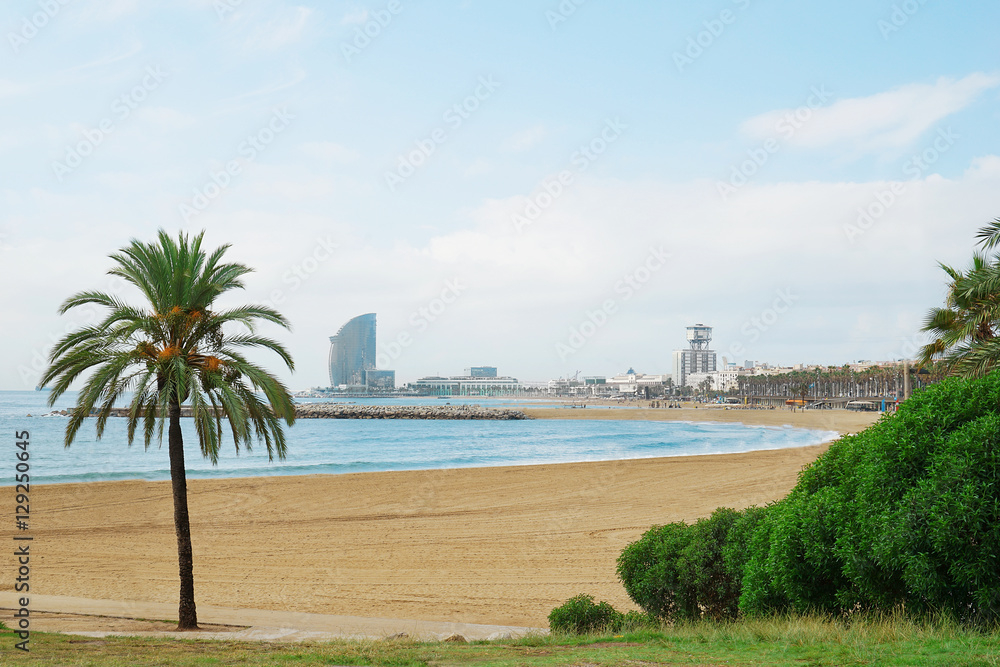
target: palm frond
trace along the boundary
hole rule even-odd
[[[976,236],[979,240],[978,244],[985,250],[989,250],[1000,244],[1000,218],[997,218],[980,229]]]

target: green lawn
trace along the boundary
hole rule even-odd
[[[645,665],[755,665],[803,667],[833,665],[964,666],[1000,666],[1000,632],[976,632],[944,622],[923,624],[905,620],[838,622],[812,617],[792,617],[724,623],[699,622],[657,631],[642,631],[618,636],[532,637],[519,640],[467,644],[425,643],[401,640],[282,644],[191,640],[122,638],[96,639],[54,634],[32,633],[30,655],[14,650],[15,637],[8,631],[0,632],[0,664],[117,667],[165,665],[289,665],[304,666],[357,665]]]

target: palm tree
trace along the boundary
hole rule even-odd
[[[1000,343],[997,339],[997,325],[1000,318],[1000,289],[992,286],[1000,272],[1000,265],[977,252],[970,267],[965,272],[943,264],[939,265],[951,278],[944,308],[934,308],[928,312],[922,331],[933,334],[933,340],[921,348],[918,365],[926,364],[940,355],[953,374],[972,376],[982,375],[995,368],[1000,360]]]
[[[129,446],[140,424],[147,450],[155,432],[162,443],[165,417],[168,423],[168,444],[180,578],[179,629],[197,629],[193,566],[182,433],[180,428],[181,404],[189,403],[202,455],[217,464],[224,419],[229,423],[237,453],[242,445],[249,451],[254,439],[264,443],[270,460],[285,458],[286,443],[281,420],[290,426],[294,420],[294,405],[284,384],[242,355],[245,347],[274,350],[290,370],[295,369],[291,357],[280,343],[254,333],[257,321],[268,321],[289,329],[286,319],[272,308],[250,305],[216,311],[212,309],[217,297],[230,290],[243,288],[241,277],[252,270],[241,264],[220,262],[229,245],[224,245],[207,256],[201,245],[204,232],[192,239],[182,233],[176,241],[160,229],[157,242],[145,243],[135,240],[110,257],[117,265],[107,272],[138,288],[148,302],[142,307],[130,306],[114,295],[95,291],[79,292],[62,303],[60,313],[88,303],[105,307],[108,313],[102,322],[64,336],[52,349],[42,385],[53,383],[49,399],[50,406],[82,375],[90,370],[67,426],[64,445],[69,448],[87,416],[96,416],[96,435],[100,439],[117,403],[128,402],[127,429]]]

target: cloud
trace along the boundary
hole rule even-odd
[[[139,5],[138,0],[103,0],[99,3],[90,3],[86,4],[80,14],[80,19],[87,21],[111,21],[133,13],[137,10]]]
[[[5,79],[0,79],[0,98],[13,97],[22,95],[31,90],[31,86],[17,82]]]
[[[466,178],[473,178],[488,173],[492,170],[492,166],[490,162],[483,158],[477,158],[463,170],[462,175]]]
[[[367,9],[354,9],[346,14],[340,21],[341,25],[352,25],[361,24],[367,21],[369,16],[369,13]]]
[[[324,141],[320,142],[307,142],[300,145],[300,149],[307,154],[321,159],[326,161],[346,164],[354,161],[360,157],[360,153],[335,142]]]
[[[264,24],[253,33],[245,45],[252,50],[277,50],[300,41],[309,19],[313,12],[310,8],[299,6],[279,17]]]
[[[196,126],[198,121],[194,116],[169,107],[144,107],[137,112],[137,116],[147,122],[150,128],[156,129],[160,131],[169,130],[184,130]]]
[[[509,137],[505,142],[503,147],[505,151],[515,153],[527,151],[536,146],[543,139],[547,136],[547,131],[544,126],[540,124],[517,132]]]
[[[866,97],[844,99],[827,106],[811,109],[806,106],[770,111],[749,119],[742,124],[741,132],[755,139],[782,137],[789,144],[808,149],[818,149],[844,145],[854,152],[879,152],[903,148],[911,144],[941,120],[969,106],[984,92],[1000,85],[1000,76],[975,73],[958,80],[942,77],[932,84],[909,84]]]
[[[65,70],[65,74],[74,73],[88,69],[102,67],[117,62],[128,59],[139,53],[143,50],[143,45],[138,39],[131,39],[126,47],[117,49],[114,53],[102,56],[98,59],[74,66]]]
[[[257,97],[273,95],[271,94],[295,86],[305,80],[307,76],[305,70],[295,70],[288,80],[276,83],[269,83],[264,86],[220,101],[214,115],[221,115],[230,114],[244,109],[252,105],[247,101]]]

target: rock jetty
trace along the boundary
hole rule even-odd
[[[457,420],[518,420],[531,419],[521,410],[482,407],[478,405],[413,406],[379,406],[331,403],[297,404],[296,409],[296,418],[301,419],[434,419]],[[128,408],[115,408],[111,415],[119,417],[128,417]],[[191,411],[189,406],[181,406],[181,417],[191,417]]]
[[[478,405],[412,406],[367,406],[348,404],[321,403],[297,405],[296,410],[296,418],[355,419],[440,419],[463,420],[521,420],[530,418],[520,410],[494,408],[485,408]]]

